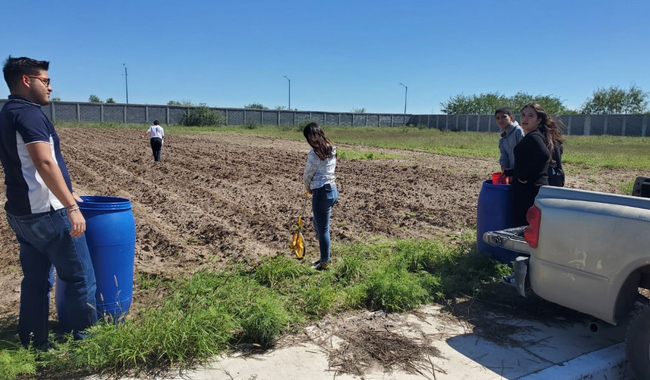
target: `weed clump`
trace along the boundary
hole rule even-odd
[[[184,113],[181,124],[187,126],[221,126],[225,124],[225,117],[219,112],[210,108],[204,103],[200,103],[198,107],[188,108]]]
[[[242,326],[243,329],[242,338],[259,344],[263,347],[267,347],[273,344],[275,340],[284,330],[288,324],[289,320],[289,315],[283,306],[282,301],[275,296],[267,295],[262,298],[255,300],[253,304],[245,310]]]

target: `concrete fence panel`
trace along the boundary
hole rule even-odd
[[[314,111],[269,110],[230,108],[210,108],[224,116],[226,125],[241,125],[248,122],[266,125],[296,125],[310,120],[324,125],[393,127],[407,125],[424,126],[441,130],[462,131],[500,132],[492,115],[461,115],[427,114],[410,115],[398,114],[342,113]],[[53,121],[100,123],[101,122],[112,122],[138,124],[149,124],[157,119],[162,124],[182,124],[185,113],[193,107],[132,104],[113,104],[82,102],[55,102],[43,107],[44,114]],[[635,114],[633,115],[563,115],[559,117],[567,127],[567,134],[574,135],[648,136],[648,115]],[[0,108],[6,103],[7,99],[0,99]],[[520,121],[520,116],[515,114],[515,120]]]
[[[167,124],[167,112],[165,107],[159,107],[151,106],[149,107],[148,108],[148,120],[146,120],[146,123],[153,124],[153,120],[157,120],[162,124]]]

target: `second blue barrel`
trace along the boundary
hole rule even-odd
[[[81,196],[83,202],[77,203],[86,221],[86,229],[85,234],[97,281],[96,299],[97,309],[100,317],[109,315],[115,321],[119,321],[128,311],[131,305],[133,290],[135,239],[136,241],[135,224],[130,200],[124,198],[104,196]],[[56,292],[56,304],[61,326],[65,329],[66,324],[64,291],[66,284],[57,279]]]
[[[481,253],[486,254],[503,263],[508,263],[516,259],[517,253],[498,247],[491,246],[483,242],[483,233],[489,231],[500,230],[515,227],[513,210],[512,209],[512,194],[511,185],[492,184],[491,179],[483,182],[478,200],[477,215],[477,250]]]

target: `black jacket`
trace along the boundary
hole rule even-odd
[[[548,185],[548,173],[550,157],[549,151],[546,144],[546,137],[537,129],[525,135],[525,137],[514,147],[515,163],[513,174],[513,182],[514,186],[523,185],[526,187]]]

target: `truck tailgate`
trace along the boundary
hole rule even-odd
[[[483,241],[487,244],[494,246],[501,247],[516,252],[530,254],[531,249],[528,244],[524,239],[524,234],[525,226],[518,227],[495,231],[488,231],[483,234]]]

